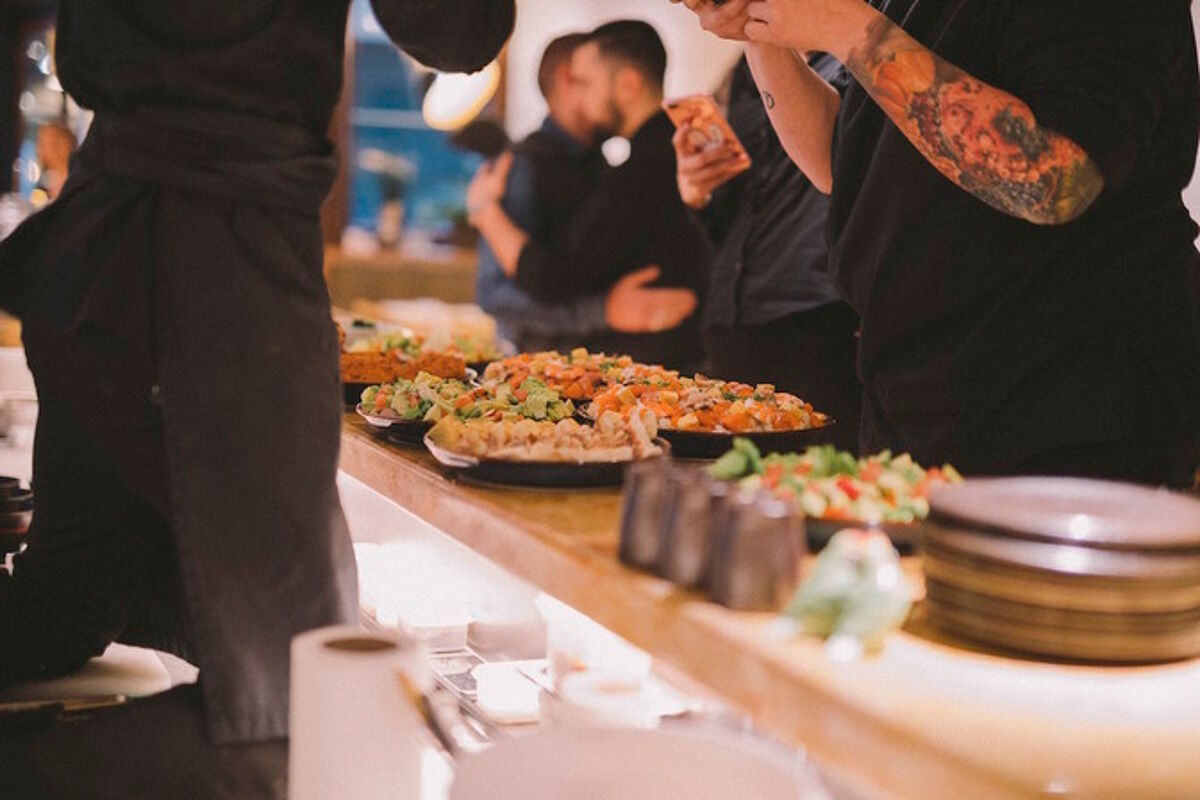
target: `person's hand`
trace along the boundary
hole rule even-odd
[[[752,0],[745,6],[749,19],[745,27],[746,38],[752,41],[790,48],[800,52],[828,52],[844,62],[848,53],[864,36],[869,22],[879,14],[870,5],[859,0]]]
[[[469,220],[476,225],[480,215],[490,206],[499,202],[504,196],[509,173],[512,167],[513,157],[511,152],[505,152],[495,159],[481,165],[467,188],[466,201]]]
[[[607,324],[615,331],[627,333],[641,333],[660,332],[679,326],[695,309],[698,302],[696,295],[688,289],[670,288],[648,288],[647,284],[659,279],[660,269],[653,265],[623,276],[611,289],[607,297],[605,312]]]
[[[727,0],[723,3],[717,5],[710,0],[669,0],[673,3],[681,3],[697,14],[702,28],[721,38],[732,40],[746,40],[745,28],[749,19],[746,10],[749,0]]]
[[[702,150],[696,149],[689,140],[690,126],[684,125],[677,130],[672,140],[676,152],[677,164],[677,182],[681,198],[690,208],[699,209],[707,205],[714,190],[750,167],[751,161],[742,149],[727,143],[718,147]]]

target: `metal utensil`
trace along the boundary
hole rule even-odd
[[[397,677],[405,696],[435,739],[450,757],[458,757],[460,748],[448,725],[443,721],[442,710],[447,706],[436,704],[433,695],[422,692],[407,673],[399,671]],[[457,700],[452,701],[457,707]]]

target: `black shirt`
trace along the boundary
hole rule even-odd
[[[829,198],[817,191],[791,160],[774,131],[745,58],[734,70],[728,120],[752,159],[752,168],[715,191],[710,205],[701,215],[717,248],[705,319],[706,326],[759,325],[838,300],[838,296],[829,272],[825,228]],[[822,54],[811,62],[816,71],[838,88],[845,88],[845,72],[834,58]]]
[[[517,226],[536,239],[552,239],[567,227],[574,215],[596,187],[599,176],[607,167],[599,147],[579,143],[548,115],[540,128],[512,147],[513,161],[501,203],[503,210]],[[606,326],[603,297],[597,297],[566,304],[538,303],[518,287],[504,272],[487,242],[481,240],[476,278],[476,302],[496,319],[498,332],[525,351],[557,350],[566,352],[578,346],[587,335]]]
[[[125,112],[149,106],[160,109],[207,109],[242,113],[300,125],[323,137],[340,93],[348,0],[241,0],[235,3],[198,3],[181,0],[64,0],[60,8],[56,57],[63,83],[84,108]],[[512,28],[512,4],[502,2],[440,3],[436,0],[372,1],[377,20],[396,44],[427,65],[447,71],[474,71],[484,66]],[[449,38],[447,31],[475,31],[476,37]],[[446,15],[458,18],[446,26]]]
[[[575,215],[595,189],[599,176],[607,167],[598,147],[585,147],[549,122],[513,147],[514,157],[527,159],[532,170],[534,214],[529,234],[541,239],[549,238],[556,232],[566,229]]]
[[[711,252],[706,236],[680,199],[676,182],[672,123],[662,111],[646,121],[630,140],[630,157],[621,165],[603,172],[599,186],[558,237],[551,240],[530,239],[518,261],[517,283],[541,302],[556,303],[605,292],[623,275],[648,265],[657,265],[663,270],[657,285],[690,288],[701,296],[707,281]],[[610,331],[589,339],[586,346],[598,350],[627,353],[640,360],[684,368],[697,365],[704,355],[699,332],[699,311],[677,328],[658,334],[622,334]]]
[[[855,82],[844,96],[835,136],[830,259],[839,287],[862,316],[859,368],[866,392],[864,447],[909,450],[923,462],[950,460],[971,472],[1003,472],[1053,448],[1092,443],[1122,443],[1166,460],[1194,457],[1200,405],[1200,293],[1197,289],[1196,229],[1180,197],[1194,169],[1200,112],[1195,45],[1187,1],[1137,3],[1121,0],[1064,0],[1052,3],[1012,0],[894,0],[886,14],[939,56],[1029,104],[1040,125],[1072,138],[1099,164],[1107,184],[1093,207],[1070,225],[1039,227],[994,210],[939,175]]]

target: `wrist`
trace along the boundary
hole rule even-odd
[[[745,54],[751,65],[770,63],[772,59],[789,58],[790,49],[771,43],[751,40],[746,43]]]
[[[884,16],[868,3],[855,0],[848,0],[844,12],[840,15],[835,33],[829,45],[825,50],[843,64],[848,66],[854,52],[861,50],[868,38],[871,24]]]
[[[615,287],[604,296],[603,303],[603,315],[606,327],[616,330],[620,330],[620,323],[619,310],[620,306],[619,295]]]
[[[472,225],[479,227],[486,224],[490,218],[494,217],[495,213],[499,210],[499,201],[494,198],[488,198],[472,204],[468,203],[467,210],[468,218]]]
[[[589,335],[603,330],[608,327],[608,313],[607,309],[608,295],[593,295],[582,300],[578,305],[577,310],[578,332],[582,335]]]
[[[704,209],[711,203],[712,197],[712,192],[705,193],[695,190],[686,194],[682,198],[686,206],[695,211],[699,211]]]

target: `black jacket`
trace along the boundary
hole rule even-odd
[[[657,285],[689,288],[703,297],[711,259],[711,249],[704,233],[680,199],[676,182],[672,123],[662,111],[643,124],[630,141],[631,149],[628,160],[602,174],[599,186],[558,237],[552,240],[531,239],[520,255],[516,283],[542,302],[558,302],[604,292],[624,275],[648,265],[658,265],[663,273]],[[659,334],[622,334],[610,331],[588,340],[588,346],[597,350],[627,353],[640,360],[683,368],[697,365],[703,357],[698,310],[679,327]]]

